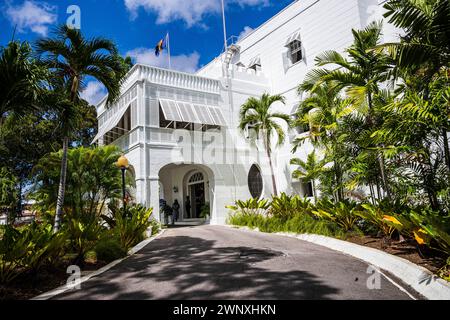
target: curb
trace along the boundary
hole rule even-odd
[[[276,235],[294,238],[326,247],[333,250],[355,257],[392,274],[429,300],[450,300],[450,283],[438,277],[425,268],[417,265],[405,259],[384,252],[376,249],[321,235],[309,234],[299,234],[279,232],[280,233],[271,233]],[[227,227],[261,233],[264,233],[260,231],[246,227],[232,226]]]
[[[116,260],[86,276],[82,277],[79,281],[80,285],[85,282],[109,270],[118,264],[127,259],[133,255],[137,253],[150,243],[161,236],[161,235],[165,233],[166,229],[162,229],[158,234],[143,241],[128,251],[128,255],[120,259]],[[46,300],[50,299],[67,291],[72,290],[65,285],[64,285],[57,288],[30,299],[31,300]]]

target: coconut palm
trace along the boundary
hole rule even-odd
[[[374,96],[380,92],[380,84],[388,80],[391,75],[392,59],[381,51],[371,50],[379,44],[382,27],[381,23],[373,22],[362,30],[352,30],[354,42],[346,51],[349,57],[348,59],[344,58],[341,54],[335,51],[328,51],[316,57],[316,62],[317,66],[337,65],[337,68],[332,69],[320,68],[312,70],[306,75],[305,80],[300,86],[300,91],[313,91],[319,86],[326,82],[332,81],[337,88],[345,90],[349,98],[353,99],[353,106],[360,114],[364,115],[366,124],[369,129],[375,125]],[[383,146],[376,148],[379,153],[378,158],[383,188],[386,192],[389,199],[390,195],[389,187],[385,170],[385,160],[382,152]]]
[[[293,178],[300,179],[305,182],[312,182],[313,195],[316,203],[317,202],[317,198],[315,180],[317,180],[320,176],[326,169],[324,167],[327,162],[323,159],[319,160],[314,150],[313,152],[308,155],[306,162],[298,158],[291,159],[291,165],[296,165],[299,167],[293,173]]]
[[[271,155],[272,151],[272,137],[276,135],[278,146],[283,144],[286,136],[281,124],[283,122],[290,125],[291,120],[289,115],[278,112],[271,112],[271,106],[276,102],[285,103],[285,98],[280,95],[270,95],[265,92],[260,99],[254,98],[249,98],[245,104],[241,106],[239,128],[243,131],[250,127],[255,130],[257,137],[262,136],[269,163],[271,170],[273,190],[275,197],[278,193],[272,159]]]
[[[37,101],[42,91],[42,81],[45,77],[45,69],[39,66],[31,57],[32,51],[30,46],[26,43],[14,42],[10,42],[7,47],[0,48],[0,124],[6,113],[12,113],[22,115],[32,108],[37,108]]]
[[[105,86],[108,93],[108,102],[112,102],[118,97],[120,90],[121,79],[124,74],[124,70],[123,65],[118,57],[116,46],[109,40],[101,38],[85,39],[79,30],[71,29],[65,25],[56,30],[54,39],[42,39],[37,41],[37,53],[41,55],[41,59],[45,63],[56,78],[63,80],[69,100],[72,104],[76,104],[79,99],[79,94],[83,87],[87,76],[91,77],[99,81]],[[66,180],[67,162],[67,155],[69,144],[69,135],[63,136],[63,153],[61,163],[61,170],[54,228],[56,233],[60,228],[61,219],[64,202],[64,197]]]

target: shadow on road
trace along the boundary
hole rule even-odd
[[[283,253],[270,250],[261,250],[248,247],[215,247],[213,241],[187,236],[157,238],[139,253],[102,275],[83,284],[82,290],[69,293],[58,297],[66,299],[222,299],[328,299],[330,295],[339,294],[339,289],[328,286],[323,283],[315,276],[308,272],[302,271],[281,271],[277,272],[263,268],[266,262],[283,263],[284,259]]]

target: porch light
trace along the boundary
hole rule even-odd
[[[122,154],[120,158],[118,160],[116,164],[118,168],[120,168],[122,172],[122,184],[123,204],[124,214],[125,216],[126,208],[126,197],[125,178],[125,172],[129,167],[129,162],[127,158],[126,158],[124,154]]]

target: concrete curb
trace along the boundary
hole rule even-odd
[[[155,236],[147,239],[136,245],[136,246],[129,250],[128,254],[126,257],[116,260],[101,268],[88,275],[81,278],[80,281],[80,285],[85,282],[109,270],[118,264],[127,259],[133,255],[137,253],[150,243],[164,234],[166,230],[163,229]],[[42,294],[29,300],[47,300],[52,298],[63,293],[70,290],[72,290],[65,285]]]
[[[305,234],[281,233],[272,233],[277,235],[294,238],[323,246],[328,248],[354,257],[364,261],[369,264],[386,271],[390,273],[409,285],[416,291],[429,300],[450,300],[450,283],[438,277],[423,267],[417,265],[407,260],[384,252],[376,249],[325,236],[310,234]],[[232,226],[227,227],[240,229],[249,231],[262,233],[261,231],[246,227]]]

